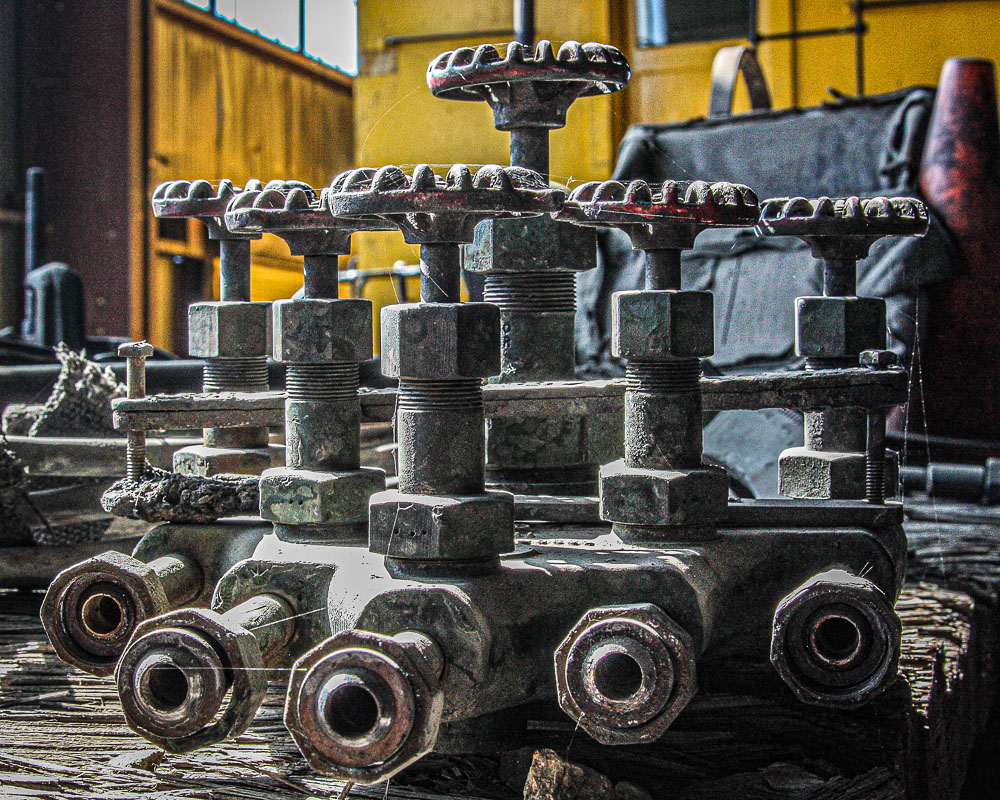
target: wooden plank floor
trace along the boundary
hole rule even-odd
[[[997,602],[1000,579],[1000,527],[993,518],[961,516],[963,511],[938,507],[908,523],[911,580],[896,605],[904,624],[901,681],[876,702],[856,712],[836,712],[803,706],[790,699],[715,694],[697,698],[658,744],[642,747],[602,748],[566,724],[539,724],[528,745],[553,747],[560,755],[646,788],[654,798],[919,798],[959,797],[975,738],[987,721],[997,677]],[[386,786],[354,787],[310,773],[281,724],[282,691],[275,686],[251,729],[237,740],[184,756],[162,755],[125,727],[112,683],[66,667],[52,654],[37,619],[39,593],[0,592],[0,798],[134,800],[323,798],[338,797],[349,787],[351,796],[378,798],[512,798],[518,796],[527,763],[523,752],[502,757],[428,757]]]

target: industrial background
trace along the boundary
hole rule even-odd
[[[438,162],[505,163],[506,138],[476,104],[441,102],[425,90],[425,65],[443,49],[513,38],[511,3],[449,3],[446,14],[434,0],[358,0],[358,73],[355,77],[266,38],[184,0],[11,0],[0,5],[0,101],[15,112],[0,118],[0,258],[3,325],[12,321],[18,301],[10,277],[22,269],[21,240],[25,168],[36,165],[48,170],[47,257],[68,263],[85,278],[87,327],[91,334],[144,336],[164,348],[185,352],[185,303],[210,292],[213,254],[198,225],[157,225],[147,208],[151,189],[167,178],[263,179],[290,175],[320,187],[351,164]],[[630,124],[675,122],[707,114],[713,56],[721,47],[754,38],[775,109],[830,101],[830,90],[847,95],[883,93],[917,84],[935,85],[945,59],[955,55],[993,59],[1000,55],[1000,27],[979,22],[997,10],[992,0],[842,0],[759,0],[756,31],[749,31],[750,0],[716,1],[709,21],[697,12],[703,3],[669,0],[667,17],[659,21],[646,0],[536,0],[537,38],[610,42],[622,48],[634,70],[629,90],[572,107],[566,128],[552,134],[552,176],[570,186],[611,174],[619,141]],[[280,241],[268,235],[255,244],[254,298],[285,298],[301,285],[301,272]],[[396,232],[355,236],[356,263],[362,270],[416,262],[416,253]],[[394,298],[388,281],[373,282],[365,290],[378,307]],[[737,90],[735,112],[749,109],[746,91]]]

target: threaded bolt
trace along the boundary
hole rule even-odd
[[[118,355],[126,359],[126,373],[127,393],[128,399],[139,399],[146,395],[145,361],[154,351],[153,346],[144,341],[124,343],[118,347]],[[131,481],[139,481],[145,471],[146,455],[146,430],[130,430],[127,434],[126,459],[126,478]]]

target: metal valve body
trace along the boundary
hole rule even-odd
[[[237,736],[251,723],[270,679],[286,683],[285,724],[313,769],[364,784],[386,779],[427,753],[508,748],[529,703],[557,706],[595,740],[610,746],[655,741],[703,686],[791,692],[803,702],[852,709],[880,693],[895,678],[901,628],[892,606],[902,586],[905,554],[901,505],[885,498],[884,409],[906,400],[906,376],[867,325],[878,301],[852,323],[856,299],[842,274],[877,236],[920,233],[923,206],[911,200],[759,201],[749,187],[725,182],[587,182],[569,194],[548,185],[545,137],[576,97],[623,88],[629,68],[615,48],[570,42],[556,52],[545,42],[533,53],[511,44],[503,58],[490,46],[444,54],[429,67],[428,82],[438,96],[489,101],[499,128],[512,131],[512,166],[350,169],[321,191],[292,180],[213,190],[203,182],[164,185],[153,198],[158,214],[176,199],[212,205],[169,212],[203,219],[230,250],[225,275],[242,274],[238,255],[248,238],[274,232],[304,259],[304,296],[275,302],[267,315],[245,299],[197,305],[219,334],[206,375],[235,359],[273,357],[287,366],[286,392],[278,394],[248,380],[207,386],[198,396],[127,397],[114,402],[116,425],[130,432],[132,484],[169,507],[172,475],[146,471],[140,448],[147,430],[169,427],[228,431],[226,448],[248,453],[242,481],[189,475],[197,491],[239,492],[247,517],[196,524],[166,522],[147,535],[131,558],[98,556],[58,576],[42,610],[49,636],[65,661],[116,679],[129,726],[165,750],[183,752]],[[681,288],[680,255],[706,227],[759,225],[769,235],[802,235],[828,263],[829,291],[799,301],[798,340],[812,370],[705,379],[699,365],[714,349],[713,295]],[[592,241],[595,227],[619,227],[646,256],[646,288],[613,299],[613,349],[628,364],[624,381],[576,382],[569,368],[509,371],[516,348],[538,348],[547,336],[561,349],[573,265],[544,268],[527,256],[534,242]],[[798,409],[818,431],[807,456],[833,473],[860,455],[862,489],[777,500],[732,500],[726,470],[703,461],[701,427],[704,410],[773,408]],[[399,385],[375,392],[359,386],[359,364],[372,356],[372,313],[368,301],[338,297],[337,262],[355,231],[391,229],[420,247],[421,301],[382,308],[382,371]],[[398,445],[398,486],[387,489],[384,472],[360,466],[359,426],[392,420]],[[461,247],[475,242],[471,260],[496,279],[483,302],[460,302]],[[613,420],[619,454],[598,467],[587,444],[597,420]],[[285,465],[258,462],[269,426],[285,428]],[[242,315],[226,348],[222,344],[232,302]],[[130,349],[138,387],[145,349]],[[515,459],[511,443],[546,430],[555,435],[527,440]],[[498,717],[508,719],[504,735],[486,735]]]

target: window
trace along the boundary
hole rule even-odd
[[[299,52],[349,74],[357,74],[357,17],[356,0],[184,0],[190,4],[290,49]]]
[[[751,0],[640,0],[636,0],[636,14],[637,40],[640,47],[660,46],[674,43],[746,38],[751,25]]]

